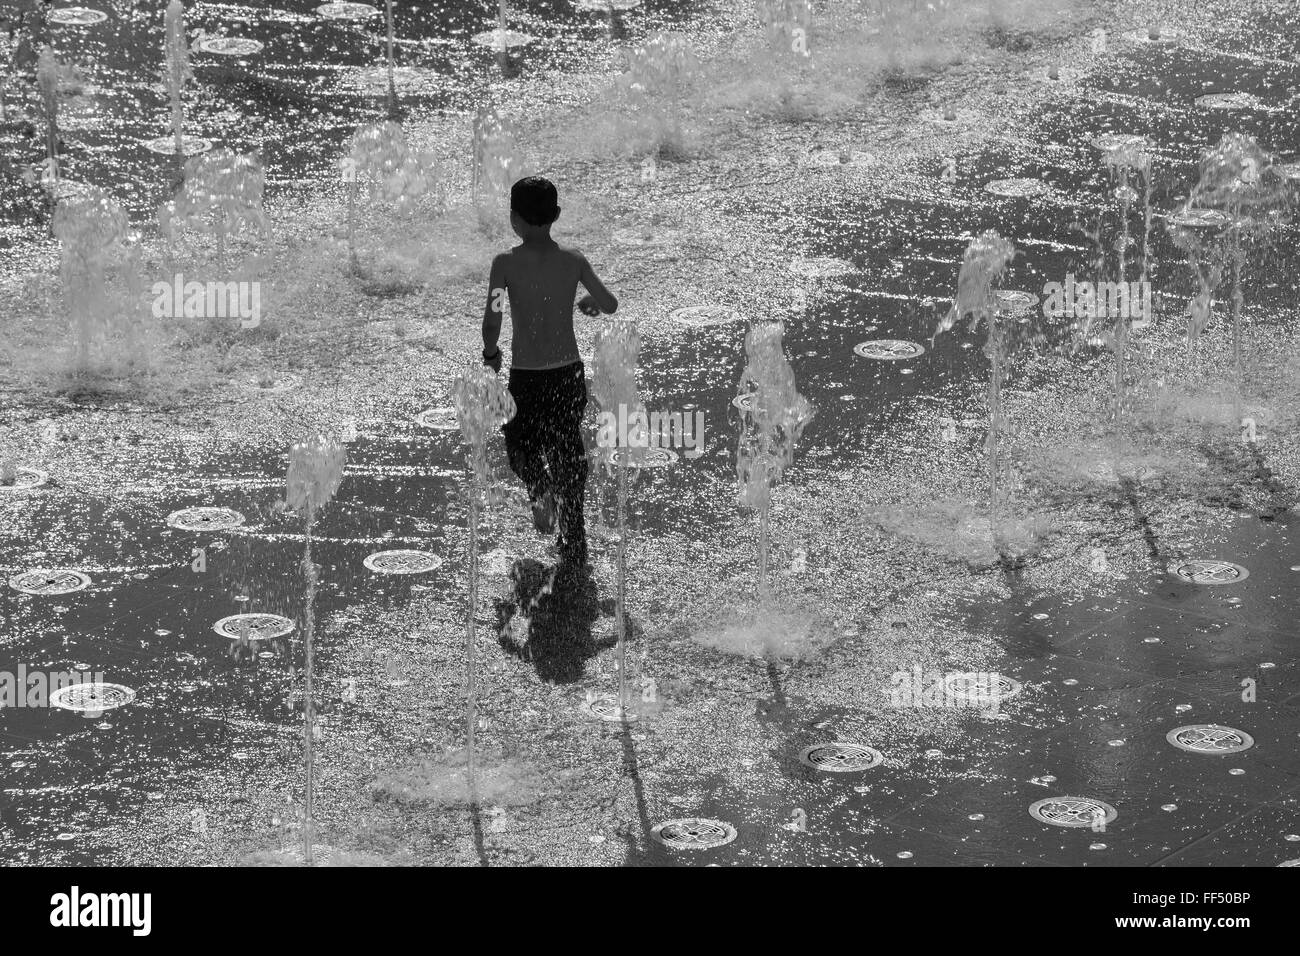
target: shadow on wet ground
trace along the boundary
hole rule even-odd
[[[593,627],[603,614],[613,612],[612,601],[599,601],[596,582],[588,576],[566,577],[536,559],[521,559],[513,563],[510,574],[512,589],[507,598],[495,600],[499,645],[508,653],[530,662],[542,680],[552,683],[577,683],[583,679],[586,662],[617,643],[613,637],[598,639],[593,636]]]

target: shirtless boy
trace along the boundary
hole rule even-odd
[[[516,416],[503,427],[510,466],[527,487],[536,529],[545,535],[554,531],[558,519],[560,567],[568,573],[582,573],[588,564],[583,510],[588,464],[580,427],[588,396],[573,325],[573,310],[579,282],[587,292],[576,304],[588,317],[617,311],[618,301],[604,286],[580,251],[558,245],[549,232],[561,213],[555,186],[542,177],[528,177],[514,184],[511,193],[511,226],[523,243],[493,259],[483,324],[484,362],[499,372],[503,358],[498,343],[502,321],[503,297],[509,296],[513,333],[509,389],[517,408]]]

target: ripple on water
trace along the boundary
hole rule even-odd
[[[200,52],[217,55],[240,57],[253,55],[262,51],[264,46],[261,42],[247,38],[231,37],[206,37],[198,41],[197,48]]]
[[[617,12],[623,12],[638,8],[642,5],[643,0],[572,0],[575,9],[582,12],[607,12],[612,9]]]
[[[6,484],[0,482],[0,493],[7,492],[26,491],[44,486],[48,481],[48,475],[44,472],[34,469],[17,467],[13,482]]]
[[[1216,110],[1244,110],[1269,111],[1273,109],[1257,96],[1248,92],[1236,91],[1235,92],[1213,93],[1198,97],[1195,101],[1196,106],[1203,109]]]
[[[344,20],[361,20],[380,15],[379,9],[368,4],[353,2],[332,2],[315,7],[315,13],[325,19]]]
[[[1114,152],[1123,150],[1132,151],[1145,151],[1151,149],[1151,141],[1142,135],[1111,132],[1106,132],[1093,137],[1090,145],[1103,152]]]
[[[50,11],[47,16],[49,22],[56,25],[86,27],[98,24],[107,20],[108,16],[105,12],[82,7],[70,7]]]
[[[511,30],[502,31],[499,27],[492,30],[479,33],[472,36],[472,41],[477,45],[487,47],[497,52],[504,52],[508,49],[533,43],[536,38],[530,35]]]
[[[743,317],[737,310],[723,306],[698,305],[680,308],[670,313],[669,319],[677,323],[691,327],[700,328],[728,324],[738,321]]]
[[[182,150],[185,156],[193,156],[210,151],[214,145],[210,140],[186,135],[182,135]],[[175,155],[175,138],[171,135],[166,135],[142,142],[143,147],[152,152],[162,155]]]
[[[855,345],[853,351],[861,357],[874,360],[885,361],[899,361],[917,358],[925,353],[925,348],[917,343],[901,340],[870,340]]]
[[[1169,215],[1168,220],[1171,226],[1196,229],[1213,229],[1222,228],[1233,221],[1229,215],[1218,210],[1206,209],[1185,209]]]

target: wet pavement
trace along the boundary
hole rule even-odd
[[[643,330],[641,389],[649,407],[705,413],[706,454],[637,477],[630,500],[629,653],[641,719],[603,724],[580,709],[587,697],[614,691],[613,478],[592,472],[593,581],[546,593],[555,556],[533,532],[498,441],[488,451],[505,500],[487,509],[480,534],[477,690],[484,798],[466,807],[450,749],[464,745],[465,468],[458,433],[419,425],[421,410],[447,406],[454,367],[475,348],[476,321],[459,318],[482,293],[471,268],[408,302],[382,302],[330,285],[340,312],[367,311],[355,345],[301,338],[262,341],[191,402],[97,401],[24,390],[1,434],[52,479],[40,489],[0,493],[5,577],[33,568],[75,568],[91,583],[66,595],[5,593],[0,671],[89,671],[135,691],[131,702],[91,719],[51,706],[0,709],[0,854],[12,863],[279,862],[300,837],[302,646],[298,631],[242,648],[212,628],[231,614],[262,613],[303,621],[302,520],[280,513],[287,445],[306,427],[354,427],[342,489],[315,526],[318,827],[341,863],[1273,866],[1300,857],[1300,694],[1294,620],[1300,551],[1290,515],[1300,477],[1293,225],[1249,275],[1250,379],[1241,399],[1260,423],[1259,441],[1244,443],[1222,370],[1231,368],[1230,330],[1219,321],[1193,352],[1184,343],[1182,306],[1195,289],[1182,254],[1153,220],[1149,276],[1161,299],[1155,325],[1134,334],[1132,401],[1119,427],[1108,418],[1113,357],[1100,348],[1068,353],[1062,328],[1016,362],[1005,396],[1019,553],[992,542],[984,504],[987,358],[965,323],[933,340],[967,242],[988,228],[1013,239],[1020,252],[1001,285],[1030,291],[1094,272],[1095,242],[1072,224],[1118,233],[1112,187],[1091,140],[1104,131],[1145,134],[1154,144],[1153,209],[1168,212],[1189,195],[1201,150],[1239,129],[1291,162],[1299,153],[1300,29],[1267,3],[1188,11],[1176,42],[1123,41],[1142,20],[1098,14],[1016,53],[998,47],[830,122],[723,116],[743,129],[643,185],[632,162],[554,157],[575,212],[572,230]],[[735,503],[735,382],[744,363],[744,318],[780,317],[800,391],[818,406],[772,508],[773,603],[755,611],[757,526]],[[370,28],[312,24],[302,55],[277,48],[275,15],[196,9],[267,43],[266,49],[316,109],[326,69],[358,67]],[[453,69],[470,22],[400,23],[412,60],[455,90],[407,98],[412,117],[480,94]],[[76,169],[145,209],[159,180],[121,145],[147,132],[125,107],[95,133],[118,143]],[[308,135],[263,139],[269,166],[317,176],[338,142],[323,121]],[[967,674],[1009,679],[997,701],[889,695],[919,673],[921,689]],[[800,762],[806,748],[839,741],[876,752],[876,765],[835,773]],[[418,576],[376,574],[363,560],[392,548],[431,552],[442,564]],[[229,531],[169,528],[172,513],[206,504],[237,510],[245,521]],[[1231,584],[1185,583],[1170,571],[1197,558],[1237,563],[1250,575]],[[757,613],[790,640],[786,659],[745,657]],[[925,353],[899,362],[862,358],[853,346],[875,338],[919,343]],[[530,80],[540,87],[583,69],[543,42]],[[700,328],[672,319],[673,309],[698,304],[736,307],[741,319]],[[132,53],[160,45],[148,30],[104,51],[103,69],[129,73]],[[628,23],[639,34],[667,21],[698,28],[694,6],[663,5]],[[298,384],[271,394],[238,384],[253,366],[296,371]],[[733,839],[715,848],[668,849],[657,825],[686,817],[725,823],[666,831],[669,840]],[[1199,95],[1249,91],[1262,109],[1199,110]],[[329,98],[345,132],[379,107],[365,99]],[[989,181],[1039,179],[1047,190],[1029,199],[993,195]],[[630,244],[617,230],[655,215],[659,245]],[[871,157],[817,166],[817,150],[854,147]],[[519,17],[539,37],[560,21],[538,6]],[[1063,82],[1043,79],[1052,62],[1074,64]],[[1106,51],[1093,50],[1094,24],[1110,24]],[[954,122],[926,115],[947,102],[958,104]],[[598,17],[581,27],[607,43]]]

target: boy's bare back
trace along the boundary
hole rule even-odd
[[[607,306],[615,301],[594,273],[586,258],[576,249],[563,247],[549,239],[544,242],[525,242],[496,257],[491,267],[491,289],[496,306],[500,306],[500,297],[496,290],[506,289],[510,304],[513,330],[511,367],[527,370],[543,370],[561,367],[580,360],[573,324],[573,312],[577,287],[581,283],[599,308],[613,312]]]

